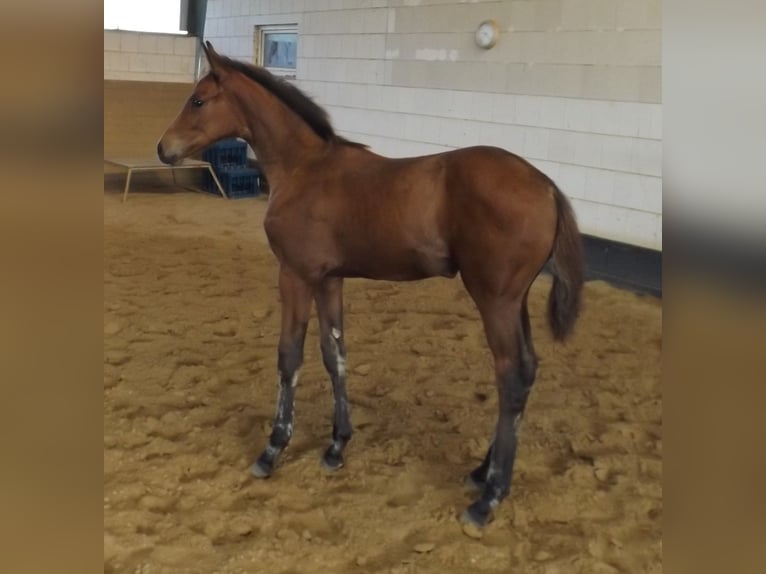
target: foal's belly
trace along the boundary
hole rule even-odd
[[[353,277],[393,281],[411,281],[440,276],[445,277],[454,277],[458,270],[456,265],[445,248],[438,246],[431,246],[418,248],[406,247],[402,248],[390,247],[371,246],[362,251],[351,249],[341,259],[339,264],[329,273],[334,276]]]
[[[414,281],[434,277],[443,277],[454,278],[457,273],[457,268],[451,260],[445,259],[426,266],[424,265],[380,267],[373,265],[345,265],[331,270],[327,275],[351,278],[362,278],[387,281]]]

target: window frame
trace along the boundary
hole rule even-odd
[[[254,58],[257,65],[263,67],[273,74],[290,79],[295,79],[297,76],[297,45],[299,40],[298,33],[298,26],[295,22],[290,24],[279,24],[259,25],[255,26],[254,43]],[[295,35],[296,39],[296,68],[287,68],[267,66],[264,63],[264,44],[266,35],[273,33],[290,33]]]

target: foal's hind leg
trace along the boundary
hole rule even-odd
[[[279,454],[288,446],[293,430],[294,400],[300,367],[303,361],[303,350],[307,326],[311,310],[311,291],[307,284],[288,269],[284,268],[280,270],[279,286],[282,303],[282,325],[278,351],[279,391],[275,417],[268,445],[251,468],[252,475],[261,478],[270,477]]]
[[[537,357],[534,348],[531,332],[531,327],[527,304],[528,290],[524,296],[521,308],[521,318],[522,336],[520,342],[521,346],[520,351],[520,366],[522,379],[529,388],[534,383],[537,367]],[[474,490],[482,491],[484,489],[491,460],[494,443],[493,439],[482,463],[467,476],[466,480],[466,484]]]
[[[528,328],[528,317],[522,311],[525,301],[508,303],[497,300],[489,303],[479,304],[489,344],[494,356],[499,400],[499,412],[494,441],[485,461],[472,475],[473,480],[483,487],[479,498],[464,511],[462,519],[483,526],[488,520],[492,511],[509,494],[517,444],[517,433],[534,377],[534,354],[527,342],[525,332]]]
[[[335,403],[332,436],[333,441],[323,454],[323,466],[329,470],[336,470],[344,466],[343,451],[352,435],[349,407],[345,384],[345,373],[346,353],[344,344],[342,298],[343,282],[341,278],[326,278],[315,291],[315,297],[320,326],[321,348],[324,365],[331,379]]]

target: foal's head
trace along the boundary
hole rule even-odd
[[[157,153],[162,162],[173,164],[202,150],[220,140],[242,135],[243,123],[231,97],[224,89],[224,81],[229,71],[225,63],[214,50],[209,41],[203,46],[210,68],[210,72],[199,81],[178,115],[162,136],[157,146]]]

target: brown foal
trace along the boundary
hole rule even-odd
[[[553,282],[548,305],[548,321],[556,339],[562,340],[572,331],[579,312],[583,273],[581,240],[570,204],[554,183],[532,165],[512,153],[494,147],[471,147],[423,157],[395,159],[383,157],[336,134],[324,110],[291,84],[260,68],[217,55],[209,41],[204,47],[211,71],[200,80],[179,114],[158,143],[158,155],[164,162],[175,163],[222,139],[240,136],[252,146],[270,184],[270,195],[264,225],[270,245],[279,263],[279,286],[282,303],[282,323],[278,349],[279,393],[276,414],[268,446],[251,468],[256,477],[267,477],[292,436],[294,399],[312,301],[317,304],[323,361],[332,381],[335,403],[332,442],[322,457],[326,468],[337,469],[344,465],[343,450],[353,434],[345,385],[345,356],[342,295],[344,277],[407,281],[437,276],[455,277],[458,273],[479,310],[495,364],[500,411],[493,440],[482,464],[467,479],[481,494],[466,510],[461,519],[483,526],[510,489],[519,426],[535,376],[537,364],[526,301],[529,287],[550,259]]]

